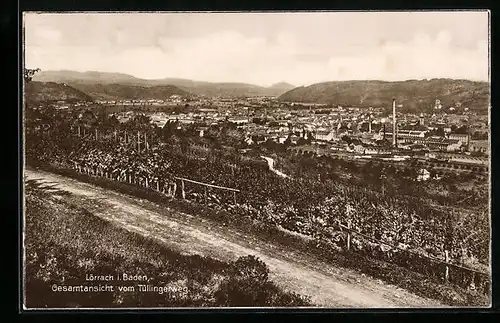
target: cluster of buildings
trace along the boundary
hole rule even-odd
[[[440,102],[436,101],[436,108],[429,114],[398,113],[396,102],[392,101],[392,109],[348,107],[322,104],[311,104],[288,102],[284,103],[267,97],[239,98],[207,98],[187,99],[175,94],[163,100],[141,100],[97,101],[102,105],[123,107],[114,113],[120,122],[125,122],[138,113],[147,113],[151,118],[151,122],[162,128],[168,121],[175,121],[179,129],[188,126],[199,131],[201,137],[209,127],[230,122],[245,134],[245,142],[250,145],[272,141],[281,144],[289,144],[290,148],[300,146],[317,152],[350,156],[354,158],[370,158],[378,155],[396,160],[407,159],[401,156],[425,155],[431,153],[448,153],[463,157],[461,161],[486,164],[489,151],[488,140],[472,140],[471,131],[488,131],[489,123],[484,116],[475,118],[468,115],[458,115],[448,114],[440,108]],[[182,107],[176,110],[130,109],[126,107],[139,106],[172,106]],[[60,108],[67,109],[67,105],[61,103]],[[470,161],[475,158],[482,159]]]
[[[174,94],[164,99],[141,99],[131,100],[133,99],[127,100],[95,100],[94,102],[99,105],[111,105],[132,106],[155,106],[170,105],[174,104],[174,105],[183,103],[188,102],[188,99],[179,95]]]
[[[353,142],[360,142],[367,153],[373,153],[373,147],[379,147],[385,154],[387,149],[394,151],[411,152],[439,151],[448,152],[468,152],[473,144],[463,122],[452,124],[446,114],[435,114],[431,115],[397,114],[395,102],[393,106],[393,113],[388,116],[384,114],[384,109],[366,109],[337,106],[333,107],[323,106],[312,109],[295,110],[265,101],[261,103],[257,97],[249,100],[232,99],[209,100],[210,105],[196,108],[194,111],[182,113],[168,113],[162,112],[150,113],[151,121],[161,128],[169,121],[176,121],[180,126],[193,124],[201,130],[226,122],[232,123],[246,133],[248,144],[258,144],[270,140],[283,144],[288,141],[293,144],[300,143],[301,138],[308,142],[335,147],[346,136]],[[119,121],[126,121],[132,112],[118,114]],[[477,151],[486,152],[488,147],[481,147]]]

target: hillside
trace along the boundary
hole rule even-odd
[[[69,102],[74,101],[93,101],[93,98],[87,94],[83,92],[65,84],[56,83],[52,82],[39,82],[34,81],[26,83],[25,92],[25,98],[26,102],[31,103],[49,102],[60,101],[65,101]]]
[[[287,91],[285,90],[263,87],[257,85],[242,83],[217,83],[195,82],[192,86],[185,86],[184,89],[189,90],[200,95],[210,97],[246,97],[269,96],[278,96]]]
[[[52,82],[65,83],[75,87],[100,84],[111,84],[130,85],[146,87],[173,85],[185,91],[198,95],[211,97],[215,96],[228,97],[243,97],[266,96],[278,96],[294,87],[285,83],[279,83],[270,87],[264,87],[256,85],[243,83],[215,83],[176,78],[150,79],[141,79],[130,75],[119,73],[111,73],[90,71],[88,72],[63,71],[42,71],[34,76],[33,80],[44,82]]]
[[[80,72],[65,70],[59,71],[42,71],[36,74],[33,78],[34,81],[46,82],[87,84],[100,83],[111,84],[116,83],[134,85],[144,85],[141,79],[136,78],[130,75],[119,73],[103,73],[94,71]]]
[[[274,89],[282,91],[289,91],[296,87],[295,86],[285,82],[281,82],[274,84],[268,88],[273,89]]]
[[[109,100],[146,99],[144,100],[153,99],[158,99],[163,100],[168,98],[172,95],[179,95],[185,97],[193,97],[192,94],[172,85],[156,86],[152,86],[148,87],[122,84],[73,84],[74,87],[79,90],[86,93],[97,100]]]
[[[489,85],[485,82],[476,82],[464,80],[442,79],[434,79],[430,80],[413,80],[397,82],[373,81],[350,81],[318,83],[305,87],[298,87],[287,92],[279,97],[279,101],[292,102],[323,103],[336,104],[346,106],[386,107],[391,105],[392,99],[396,98],[398,104],[402,104],[405,109],[414,110],[422,110],[434,107],[436,99],[440,100],[443,107],[457,106],[466,107],[472,110],[487,110],[489,105]]]

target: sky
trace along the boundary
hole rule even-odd
[[[266,86],[279,82],[286,82],[299,86],[328,81],[373,79],[392,81],[412,79],[453,78],[489,81],[489,12],[380,12],[220,13],[24,13],[24,58],[26,67],[44,70],[60,70],[118,72],[146,79],[155,79],[171,77],[213,82],[243,82]]]

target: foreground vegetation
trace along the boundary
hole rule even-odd
[[[27,122],[27,164],[51,167],[53,171],[152,200],[164,201],[192,214],[209,217],[263,237],[275,243],[284,243],[340,265],[358,270],[410,290],[422,296],[433,297],[451,305],[485,305],[489,303],[489,274],[474,275],[472,271],[452,268],[448,281],[444,280],[445,266],[441,261],[448,250],[453,265],[481,266],[487,268],[489,261],[489,223],[485,192],[486,183],[472,185],[472,190],[463,190],[456,184],[418,183],[413,180],[411,172],[385,169],[373,164],[363,169],[343,161],[304,156],[289,156],[270,147],[251,147],[250,153],[240,154],[241,134],[232,124],[211,127],[202,139],[192,129],[178,130],[176,125],[168,125],[162,129],[151,127],[148,119],[141,115],[120,126],[114,118],[97,118],[86,112],[82,118],[55,114],[50,116],[40,114],[40,121]],[[162,184],[174,180],[174,175],[242,190],[235,204],[231,195],[209,191],[205,200],[202,187],[188,186],[185,195],[192,203],[169,199],[153,189],[161,178]],[[269,171],[266,164],[259,156],[263,153],[272,153],[278,164],[292,178],[282,178]],[[74,161],[94,173],[106,171],[113,180],[77,173],[74,168]],[[350,249],[346,248],[347,235],[341,226],[348,225],[365,236],[354,236]],[[137,132],[148,136],[149,148],[138,151],[135,137]],[[460,210],[461,203],[466,196],[471,209]],[[75,135],[77,125],[86,130],[86,136]],[[289,232],[301,234],[304,240],[290,238]],[[127,174],[131,183],[119,178],[118,174]],[[150,188],[144,188],[146,178]],[[398,246],[387,249],[387,244]],[[97,141],[94,132],[100,134]],[[405,248],[413,252],[400,251]]]
[[[438,300],[447,305],[454,306],[484,306],[489,304],[489,297],[481,291],[464,288],[448,283],[443,283],[442,277],[433,273],[436,268],[425,268],[426,264],[423,260],[418,269],[423,270],[423,274],[413,270],[405,269],[404,264],[396,264],[386,261],[375,259],[354,249],[348,250],[340,249],[335,245],[327,242],[296,235],[289,231],[281,229],[271,224],[259,221],[247,216],[235,216],[230,212],[186,200],[168,198],[164,195],[153,190],[131,184],[113,181],[108,179],[77,173],[70,169],[56,168],[52,166],[39,164],[38,166],[42,169],[92,184],[170,207],[188,214],[194,214],[243,232],[249,233],[277,247],[300,251],[317,260],[335,264],[337,266],[356,270],[360,273],[406,289],[417,295]],[[442,267],[438,271],[444,271]]]
[[[75,307],[86,308],[103,307],[202,307],[233,306],[309,306],[309,300],[296,294],[284,292],[268,279],[269,270],[263,262],[253,256],[241,257],[230,264],[199,256],[185,256],[173,251],[153,240],[114,226],[82,209],[63,203],[64,195],[69,193],[48,190],[31,181],[26,186],[25,248],[26,256],[26,306],[30,308],[60,308]],[[168,293],[140,292],[136,286],[135,291],[119,291],[117,286],[137,285],[137,282],[121,282],[85,281],[87,275],[117,275],[123,273],[129,273],[133,275],[146,275],[149,279],[147,284],[168,288]],[[64,286],[87,285],[92,287],[105,284],[115,285],[114,291],[90,292],[57,292],[52,290],[52,285]]]

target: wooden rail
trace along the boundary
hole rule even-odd
[[[448,266],[457,268],[478,274],[486,277],[490,277],[488,273],[483,272],[466,267],[451,263],[448,257],[445,254],[445,258],[449,261],[445,261],[428,256],[409,249],[402,248],[397,245],[386,242],[384,242],[353,229],[349,226],[346,226],[338,222],[338,226],[344,229],[348,232],[347,245],[347,249],[349,249],[351,242],[351,237],[350,233],[357,234],[365,238],[375,242],[379,244],[388,246],[392,249],[396,249],[421,257],[425,258],[433,262],[444,264],[448,267]]]
[[[207,188],[208,187],[225,190],[233,192],[233,201],[235,206],[237,203],[236,197],[236,193],[240,193],[240,190],[216,185],[209,184],[192,180],[180,177],[173,177],[176,179],[181,181],[181,190],[182,198],[185,199],[186,197],[185,191],[185,187],[184,183],[187,182],[199,185],[205,186],[204,196],[205,198],[205,204],[207,203],[207,199],[208,195]]]
[[[192,183],[206,186],[214,188],[227,190],[235,192],[240,192],[240,190],[232,188],[230,188],[214,185],[196,181],[184,178],[178,177],[173,177],[176,179]]]

